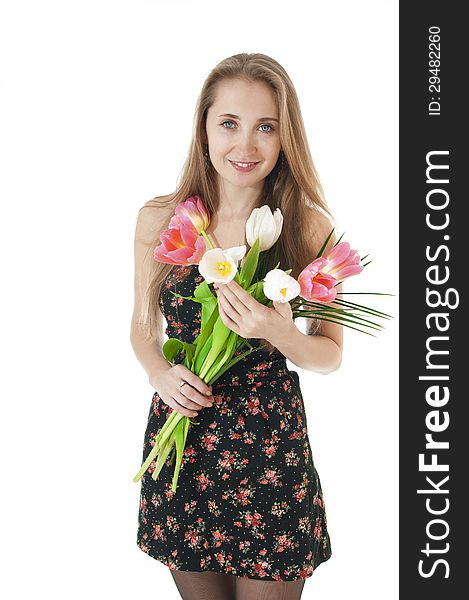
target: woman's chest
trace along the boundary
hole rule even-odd
[[[222,224],[218,224],[214,226],[210,225],[206,232],[214,247],[222,248],[223,250],[237,246],[246,245],[246,251],[249,251],[249,245],[247,244],[245,231],[246,227],[245,223],[230,222],[226,222]]]

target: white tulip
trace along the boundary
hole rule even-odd
[[[299,295],[301,287],[298,281],[280,269],[273,269],[267,273],[264,279],[263,290],[266,297],[273,301],[288,302]]]
[[[223,250],[220,248],[214,248],[205,252],[198,266],[198,270],[207,283],[227,283],[233,279],[237,272],[237,262],[243,258],[246,252],[246,245],[234,247]]]
[[[283,215],[278,207],[272,215],[269,205],[264,205],[259,208],[254,208],[246,224],[246,242],[252,247],[257,239],[259,239],[259,251],[265,251],[272,247],[279,237],[283,226]]]

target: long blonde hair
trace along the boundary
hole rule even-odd
[[[272,211],[279,207],[283,215],[283,226],[280,238],[280,268],[292,268],[291,276],[296,278],[306,265],[314,259],[324,240],[315,238],[314,216],[322,211],[333,223],[333,217],[325,201],[322,187],[311,156],[299,103],[295,89],[287,73],[279,63],[269,56],[259,53],[240,53],[224,59],[212,69],[204,83],[196,105],[191,145],[180,176],[176,191],[165,200],[157,198],[147,204],[168,209],[167,217],[149,250],[160,244],[159,233],[167,228],[176,205],[194,194],[199,194],[211,216],[219,209],[218,175],[210,161],[206,162],[204,155],[204,140],[207,112],[215,100],[218,84],[225,79],[242,79],[248,82],[265,82],[273,92],[279,113],[279,137],[284,156],[283,168],[280,158],[274,168],[265,179],[263,189],[256,206],[269,205]],[[171,270],[172,265],[153,261],[152,274],[142,302],[141,327],[147,341],[154,339],[161,284]],[[319,329],[319,322],[312,321],[315,334]]]

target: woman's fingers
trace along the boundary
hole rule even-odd
[[[175,398],[171,398],[171,403],[166,403],[170,406],[175,410],[180,413],[186,416],[191,417],[198,415],[198,411],[190,410],[179,403]]]
[[[182,364],[178,364],[173,367],[172,371],[175,376],[171,384],[177,388],[171,392],[171,403],[166,403],[185,416],[196,416],[201,408],[213,405],[213,397],[211,393],[212,386],[209,386]],[[185,383],[181,388],[181,379]]]
[[[182,387],[182,390],[175,392],[173,396],[179,404],[181,404],[187,408],[195,410],[200,410],[201,408],[210,406],[213,402],[212,398],[204,396],[195,390],[189,385],[187,384]]]
[[[203,380],[193,373],[183,365],[179,365],[182,367],[180,375],[182,379],[188,383],[193,388],[202,394],[209,396],[211,395],[211,390],[212,386],[208,386]]]

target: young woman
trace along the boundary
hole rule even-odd
[[[218,294],[220,315],[227,326],[238,332],[246,331],[246,322],[259,323],[257,334],[249,338],[254,345],[267,343],[267,347],[252,352],[209,386],[180,363],[170,365],[162,355],[163,315],[168,323],[164,334],[191,342],[200,333],[200,304],[172,296],[171,290],[187,297],[203,279],[196,264],[177,266],[155,262],[151,256],[178,203],[198,193],[212,217],[207,232],[214,245],[223,249],[246,244],[245,224],[253,208],[267,204],[273,212],[278,206],[285,218],[279,240],[281,268],[291,268],[293,278],[313,259],[334,225],[311,156],[295,88],[281,64],[264,54],[242,54],[226,58],[213,69],[203,86],[196,108],[193,139],[178,188],[173,194],[153,199],[139,210],[135,239],[135,303],[130,342],[154,389],[144,438],[143,461],[149,455],[154,439],[172,410],[198,418],[188,435],[176,493],[171,492],[172,470],[168,459],[155,482],[149,469],[142,478],[137,546],[143,551],[168,566],[183,599],[244,600],[259,598],[294,600],[300,598],[305,581],[319,564],[331,558],[331,549],[320,479],[313,463],[298,373],[287,368],[287,359],[300,368],[326,374],[337,369],[342,361],[343,326],[309,320],[305,334],[298,328],[288,303],[269,308],[255,301],[247,305],[234,286],[221,285]],[[333,236],[326,250],[337,240]]]

